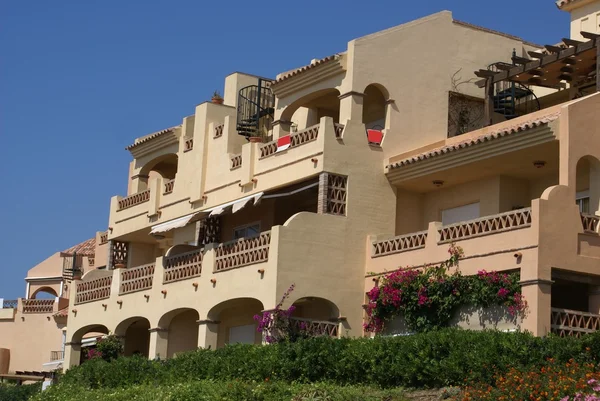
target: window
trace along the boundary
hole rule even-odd
[[[442,225],[448,225],[464,221],[472,220],[480,217],[480,206],[479,202],[458,207],[442,210]]]
[[[589,191],[585,191],[577,192],[576,195],[576,202],[579,207],[580,213],[590,214],[590,202]]]
[[[238,239],[247,237],[251,237],[258,236],[260,233],[260,223],[253,223],[248,225],[240,226],[234,228],[234,239]]]

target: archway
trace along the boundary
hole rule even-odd
[[[576,168],[576,195],[575,197],[581,213],[594,215],[600,213],[600,161],[596,158],[592,156],[585,156],[578,160]]]
[[[180,308],[164,314],[159,321],[159,326],[167,335],[163,338],[158,340],[166,340],[166,351],[163,346],[163,352],[167,358],[171,358],[182,352],[194,350],[198,348],[198,325],[199,315],[196,310],[189,308]]]
[[[216,343],[218,348],[231,344],[241,343],[246,344],[260,344],[262,341],[262,334],[257,331],[257,323],[254,319],[254,316],[260,314],[264,307],[261,301],[253,298],[239,298],[223,302],[213,307],[208,314],[208,318],[214,322],[218,322],[217,335],[217,339]]]
[[[38,288],[31,294],[30,299],[53,299],[57,297],[58,297],[58,292],[57,294],[56,290],[51,287],[47,286],[43,286],[43,287]]]
[[[317,297],[304,297],[296,300],[293,304],[295,308],[292,314],[292,324],[297,326],[297,328],[308,331],[309,335],[314,336],[325,336],[338,337],[340,334],[339,319],[340,315],[339,308],[332,302],[326,299]]]
[[[280,120],[285,121],[290,121],[299,131],[307,127],[318,124],[322,117],[332,117],[335,123],[339,122],[340,102],[339,97],[340,93],[336,88],[328,88],[311,93],[298,99],[286,107],[281,115]]]
[[[366,128],[369,129],[383,130],[386,126],[387,100],[389,97],[387,90],[382,85],[376,84],[370,84],[365,88],[364,93],[362,117],[362,121]]]
[[[138,192],[147,189],[148,183],[152,180],[160,177],[166,181],[174,179],[177,173],[178,165],[178,155],[170,153],[156,158],[150,161],[143,166],[139,173],[139,177]]]
[[[115,330],[115,335],[123,339],[123,356],[141,355],[147,357],[149,356],[149,351],[150,331],[149,333],[150,325],[148,319],[139,316],[129,318],[120,323]]]
[[[81,349],[88,349],[94,346],[97,338],[110,334],[106,326],[99,324],[95,324],[93,325],[88,325],[81,328],[74,332],[70,339],[64,346],[69,347],[65,349],[65,359],[64,363],[69,367],[79,365],[84,362],[85,353]]]

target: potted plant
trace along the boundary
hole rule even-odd
[[[215,90],[211,99],[212,103],[219,104],[223,104],[224,99],[223,98],[220,94],[219,91]]]

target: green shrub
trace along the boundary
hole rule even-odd
[[[435,388],[463,384],[465,379],[491,383],[495,372],[505,372],[510,368],[543,366],[550,356],[558,362],[565,362],[572,358],[580,362],[600,362],[600,332],[579,339],[551,337],[541,338],[524,333],[506,333],[495,331],[476,332],[457,329],[445,329],[401,337],[377,337],[373,339],[334,339],[321,337],[290,343],[280,343],[267,346],[235,345],[216,350],[198,350],[164,361],[150,361],[141,357],[120,358],[109,363],[102,360],[92,360],[68,371],[61,380],[61,384],[92,388],[122,388],[134,385],[186,383],[197,380],[208,380],[254,382],[274,381],[292,383],[313,383],[326,382],[341,385],[366,385],[384,388],[401,387],[420,388],[424,387]]]
[[[41,392],[41,383],[36,383],[29,385],[21,385],[19,386],[11,384],[0,384],[0,401],[25,401],[34,395]]]

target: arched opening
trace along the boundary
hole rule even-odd
[[[318,124],[322,117],[331,117],[335,123],[339,123],[340,102],[339,98],[340,92],[336,89],[331,88],[320,90],[307,95],[291,103],[283,112],[280,118],[283,121],[290,121],[292,124],[292,132],[296,130],[302,130],[308,127]]]
[[[31,294],[30,299],[53,299],[59,296],[58,295],[57,293],[52,287],[45,286],[37,289]]]
[[[291,316],[293,324],[302,329],[307,331],[310,336],[324,336],[338,337],[340,333],[339,324],[339,319],[340,315],[339,308],[332,302],[326,299],[317,297],[304,297],[295,301],[293,305],[295,308]]]
[[[212,308],[208,313],[208,317],[211,321],[218,322],[217,337],[216,342],[218,349],[228,344],[234,344],[238,343],[247,344],[260,344],[262,341],[262,334],[257,331],[257,323],[254,319],[254,316],[261,313],[264,308],[263,304],[259,300],[252,298],[239,298],[220,303]]]
[[[71,337],[69,342],[70,346],[70,356],[68,360],[65,360],[65,363],[68,363],[68,367],[79,365],[86,360],[87,351],[95,347],[96,342],[98,338],[108,335],[109,331],[107,327],[103,325],[98,324],[96,325],[91,325],[85,326],[77,330]]]
[[[387,90],[382,86],[378,84],[370,84],[365,88],[364,93],[362,119],[363,124],[369,129],[381,130],[385,129],[386,123],[386,104],[389,96]]]
[[[171,358],[182,352],[191,351],[198,348],[198,325],[199,315],[196,310],[188,308],[180,308],[166,313],[159,321],[159,327],[166,332],[166,338],[167,342],[166,347],[166,357]]]
[[[148,183],[154,179],[161,177],[164,181],[173,180],[177,174],[178,162],[178,156],[175,154],[167,154],[152,160],[144,165],[139,174],[139,179],[138,192],[147,189]]]
[[[584,156],[578,162],[576,168],[576,202],[578,205],[581,213],[594,215],[599,213],[600,209],[600,161],[596,158],[592,156]]]
[[[120,323],[115,330],[115,335],[123,339],[123,356],[141,355],[147,357],[149,356],[149,351],[150,331],[149,333],[150,325],[148,319],[141,317],[132,317]]]

